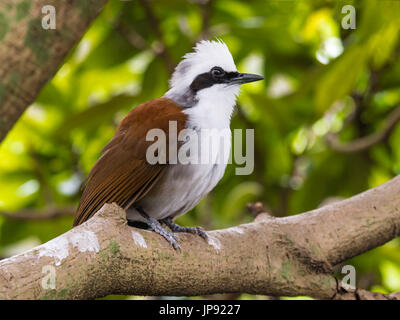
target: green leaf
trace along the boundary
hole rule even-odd
[[[364,46],[356,45],[347,50],[346,52],[330,65],[327,67],[327,71],[321,76],[320,80],[315,89],[315,101],[316,111],[320,114],[331,107],[333,103],[351,93],[355,87],[358,79],[364,69],[365,69],[368,56],[368,52]]]

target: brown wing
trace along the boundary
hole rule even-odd
[[[132,110],[124,119],[119,126],[114,137],[102,151],[102,155],[93,167],[86,180],[82,197],[74,221],[74,226],[81,224],[91,217],[106,203],[114,202],[126,209],[139,200],[157,183],[167,168],[168,164],[149,164],[146,159],[146,150],[154,141],[146,141],[146,134],[150,129],[158,128],[164,131],[168,137],[169,130],[169,121],[176,121],[178,132],[185,127],[187,116],[182,112],[182,108],[171,100],[166,98],[160,98],[145,103]],[[168,138],[166,139],[168,151]]]

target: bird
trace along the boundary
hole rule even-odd
[[[230,132],[230,122],[241,84],[262,80],[263,76],[247,73],[240,73],[237,69],[233,58],[227,46],[221,39],[217,40],[202,40],[196,43],[192,51],[184,55],[174,71],[169,82],[169,90],[161,97],[146,102],[132,109],[117,127],[115,134],[102,151],[101,155],[89,173],[82,187],[83,191],[74,219],[73,226],[77,226],[88,220],[106,203],[116,203],[126,211],[126,216],[129,223],[141,223],[167,240],[174,249],[181,250],[176,233],[183,232],[195,234],[207,240],[207,234],[202,227],[184,227],[175,223],[174,219],[191,210],[214,188],[223,176],[227,163],[171,163],[172,154],[167,154],[166,163],[150,163],[147,158],[147,150],[154,142],[147,139],[148,132],[153,129],[159,129],[169,135],[171,121],[175,123],[178,132],[189,129],[199,134],[199,143],[205,143],[201,131],[207,129],[226,129]],[[231,148],[231,142],[229,138],[216,147],[219,156]],[[176,148],[181,148],[185,144],[181,142]]]

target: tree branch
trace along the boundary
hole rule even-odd
[[[0,211],[0,215],[13,220],[44,220],[53,219],[64,216],[74,216],[75,208],[53,208],[43,211],[31,210],[27,209],[14,212]]]
[[[318,209],[295,216],[275,218],[259,212],[258,206],[249,209],[259,213],[255,222],[227,229],[208,232],[208,242],[194,235],[179,234],[182,253],[173,250],[164,239],[154,232],[134,228],[127,225],[124,211],[115,204],[107,204],[92,218],[85,223],[42,245],[19,255],[0,261],[0,299],[88,299],[113,294],[156,295],[184,296],[242,292],[275,296],[290,295],[307,295],[324,299],[358,299],[369,298],[390,299],[399,298],[399,294],[385,295],[358,290],[346,290],[343,285],[332,276],[332,266],[380,245],[398,236],[400,229],[400,175],[385,184],[343,201],[324,206]],[[48,268],[53,268],[56,281],[56,289],[46,289],[46,283]]]
[[[338,287],[337,291],[335,295],[332,299],[337,300],[400,300],[400,292],[389,294],[385,294],[374,292],[370,292],[366,290],[360,289],[345,289],[342,284],[338,281]]]
[[[32,103],[43,86],[56,72],[67,53],[86,30],[90,23],[96,16],[107,0],[66,1],[50,0],[25,1],[21,0],[2,0],[0,4],[0,18],[2,25],[0,35],[0,59],[2,63],[0,69],[0,141],[3,139],[27,107]],[[56,29],[45,30],[42,26],[42,19],[46,14],[42,14],[42,8],[46,5],[52,5],[56,10]]]
[[[158,51],[158,54],[162,59],[169,73],[172,74],[175,68],[175,64],[166,44],[164,40],[163,34],[161,30],[159,18],[155,14],[152,7],[148,1],[149,0],[139,0],[140,4],[144,9],[146,13],[149,23],[150,27],[152,28],[155,35],[161,47]]]
[[[374,145],[381,142],[387,138],[396,126],[400,119],[400,107],[398,107],[390,113],[385,122],[384,127],[380,130],[368,136],[363,137],[344,144],[338,138],[337,134],[331,133],[326,135],[326,140],[329,146],[334,150],[343,153],[353,153],[362,151],[368,149]]]
[[[210,22],[213,10],[213,0],[209,0],[204,2],[200,2],[200,4],[202,12],[202,18],[203,22],[202,27],[202,39],[208,39],[211,37],[210,28]]]

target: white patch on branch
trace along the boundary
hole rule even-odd
[[[242,234],[245,232],[239,227],[233,227],[226,230],[229,231],[240,234]]]
[[[217,238],[213,236],[208,236],[208,240],[207,241],[209,245],[213,246],[215,250],[220,251],[222,246],[220,240]]]
[[[134,241],[136,245],[138,245],[143,248],[147,248],[147,245],[145,240],[142,235],[138,232],[132,230],[132,236]]]
[[[97,237],[94,232],[87,230],[80,230],[80,231],[72,233],[69,238],[62,236],[56,238],[38,247],[38,256],[39,258],[44,256],[53,258],[56,266],[59,266],[64,259],[68,257],[69,253],[69,246],[70,244],[81,252],[91,251],[92,252],[99,252],[100,248]]]
[[[96,253],[99,252],[100,248],[98,241],[98,239],[94,232],[87,230],[82,230],[82,231],[72,234],[69,241],[72,245],[72,246],[76,248],[81,252],[91,251]]]
[[[57,267],[61,264],[62,260],[69,256],[69,244],[67,238],[63,236],[60,236],[38,247],[38,256],[39,258],[45,256],[54,258],[54,262]]]

